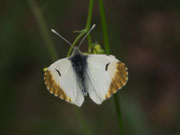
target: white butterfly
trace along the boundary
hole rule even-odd
[[[101,104],[105,100],[110,97],[126,84],[128,79],[128,75],[127,68],[124,63],[121,62],[113,56],[103,55],[94,55],[96,54],[85,55],[80,52],[79,48],[74,47],[73,53],[70,57],[61,59],[55,62],[51,65],[45,70],[44,77],[45,83],[49,91],[56,96],[70,103],[77,105],[79,107],[83,105],[85,95],[86,97],[89,93],[89,97],[97,104]]]

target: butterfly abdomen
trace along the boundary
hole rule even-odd
[[[76,77],[78,82],[79,82],[80,87],[83,93],[83,95],[87,95],[87,91],[85,85],[85,74],[87,67],[87,57],[88,57],[87,55],[77,54],[69,58],[72,64],[72,66],[75,72],[77,77]]]

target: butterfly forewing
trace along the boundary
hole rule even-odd
[[[76,79],[76,76],[73,69],[70,61],[68,58],[65,58],[57,61],[47,68],[44,74],[45,83],[49,91],[56,96],[70,103],[76,104],[77,106],[81,106],[84,100],[84,98],[78,84],[79,84]]]
[[[106,99],[110,97],[111,97],[112,94],[116,93],[118,89],[122,88],[126,83],[128,79],[127,75],[128,75],[127,69],[126,66],[113,56],[101,55],[89,55],[88,59],[87,60],[88,65],[87,70],[87,82],[86,80],[89,95],[90,97],[95,103],[100,104]]]
[[[120,61],[115,64],[117,66],[115,66],[116,68],[113,76],[112,77],[111,83],[109,87],[108,91],[105,96],[105,98],[109,98],[112,94],[116,93],[118,89],[120,89],[127,83],[128,77],[128,73],[127,68],[124,63],[121,63]]]

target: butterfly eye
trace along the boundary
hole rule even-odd
[[[61,74],[59,70],[57,69],[55,69],[57,72],[60,77],[61,75]]]
[[[107,72],[108,68],[108,67],[110,63],[108,63],[109,64],[106,64],[105,69]]]

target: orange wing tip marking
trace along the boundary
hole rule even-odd
[[[113,77],[108,91],[105,96],[105,99],[110,97],[111,95],[115,93],[127,83],[128,77],[128,73],[127,69],[128,70],[124,63],[121,63],[120,61],[115,65],[117,65],[116,70],[117,68],[115,75],[114,73],[114,77]]]
[[[49,89],[49,92],[55,96],[65,100],[66,101],[71,103],[71,99],[67,96],[61,87],[57,84],[53,78],[53,77],[50,71],[46,70],[44,73],[45,86],[46,84],[48,91]]]

